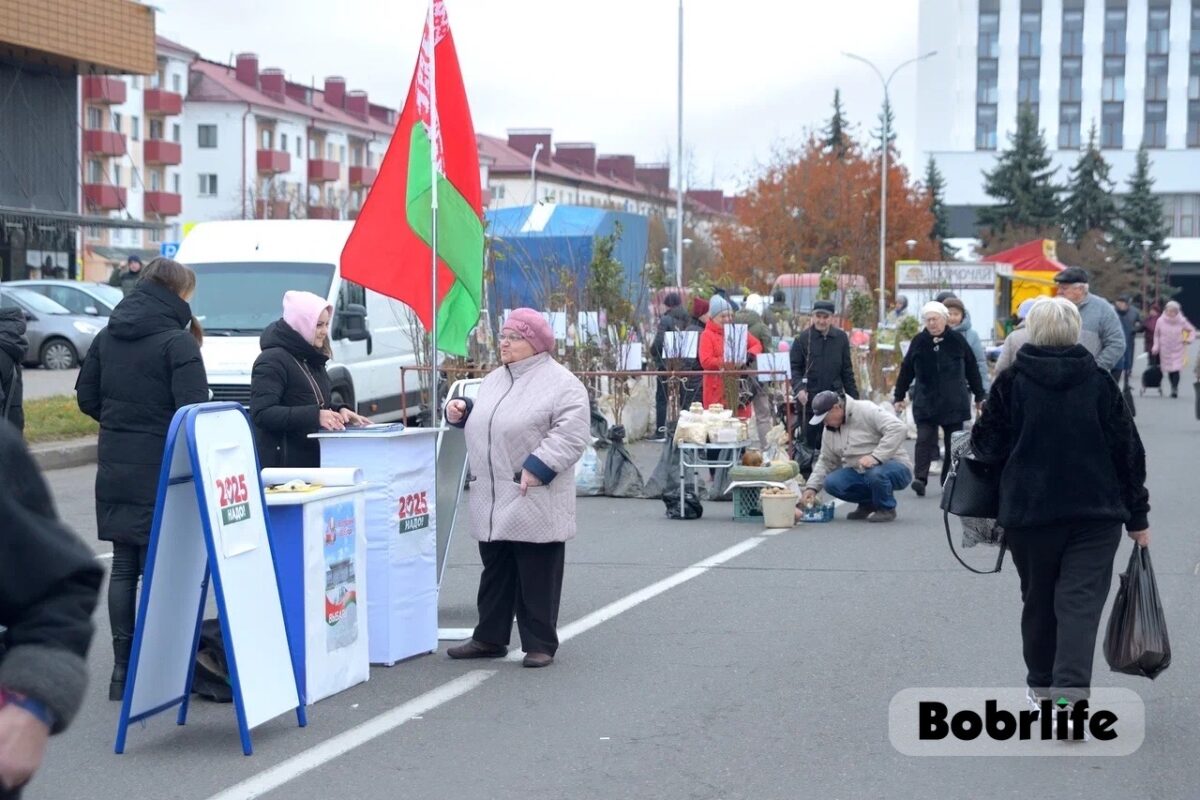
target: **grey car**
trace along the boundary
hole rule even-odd
[[[86,354],[96,335],[107,325],[108,317],[72,314],[68,309],[44,296],[27,288],[14,287],[0,284],[0,308],[17,308],[24,312],[27,323],[28,353],[26,359],[27,366],[39,364],[48,369],[69,369],[78,365],[82,355]]]
[[[104,283],[49,279],[11,281],[7,285],[31,290],[47,297],[76,315],[108,317],[124,295],[120,289]]]

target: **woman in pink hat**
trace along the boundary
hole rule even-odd
[[[309,292],[288,290],[283,297],[283,317],[265,328],[260,338],[261,353],[252,367],[250,408],[262,467],[320,467],[319,443],[307,436],[321,430],[342,430],[346,427],[369,424],[369,420],[356,414],[349,405],[334,402],[326,362],[330,359],[329,330],[332,308],[324,298]]]
[[[481,384],[476,400],[452,399],[445,409],[448,424],[465,429],[471,474],[470,511],[472,534],[478,540],[483,567],[478,596],[479,622],[470,640],[447,651],[451,659],[498,658],[506,655],[515,613],[527,667],[543,667],[552,663],[558,644],[556,631],[564,566],[565,542],[576,534],[574,466],[590,442],[590,405],[587,392],[580,380],[550,356],[555,343],[552,329],[540,312],[525,307],[512,311],[500,332],[500,355],[503,366],[490,373]]]

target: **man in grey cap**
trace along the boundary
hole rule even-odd
[[[912,479],[912,463],[905,448],[907,428],[902,420],[872,403],[853,399],[831,391],[822,391],[812,399],[813,416],[809,424],[824,427],[820,456],[805,487],[803,504],[810,505],[822,489],[835,498],[857,503],[857,508],[847,515],[847,519],[881,523],[895,520],[897,503],[894,493],[907,487]]]
[[[1126,349],[1126,341],[1121,321],[1112,305],[1103,298],[1089,292],[1089,274],[1081,267],[1068,267],[1055,276],[1059,296],[1065,297],[1077,306],[1082,320],[1080,342],[1094,357],[1098,365],[1106,370],[1111,371],[1121,363]]]

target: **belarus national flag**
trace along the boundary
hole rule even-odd
[[[404,108],[376,179],[341,256],[343,277],[408,304],[416,312],[427,331],[432,329],[434,315],[432,292],[432,202],[437,199],[438,306],[436,312],[439,350],[458,355],[467,354],[468,333],[478,324],[481,305],[484,242],[477,143],[443,0],[431,0],[417,65]]]

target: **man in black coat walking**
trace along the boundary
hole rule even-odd
[[[811,325],[794,338],[790,351],[793,392],[801,405],[801,414],[806,444],[815,451],[820,449],[824,426],[807,425],[808,419],[814,415],[810,402],[819,392],[832,391],[858,400],[858,392],[850,352],[850,343],[846,333],[833,325],[834,304],[829,301],[816,301],[814,305]]]
[[[23,400],[23,380],[22,365],[27,352],[26,323],[22,309],[0,309],[0,417],[5,418],[19,430],[23,431],[24,425]]]
[[[59,521],[46,485],[16,430],[0,420],[0,473],[6,480],[0,496],[0,624],[0,708],[0,800],[13,800],[40,765],[48,736],[66,729],[81,704],[87,679],[86,655],[95,629],[91,620],[104,573],[88,548]]]
[[[944,482],[948,471],[952,434],[962,430],[964,422],[971,418],[971,394],[975,396],[976,408],[980,407],[985,397],[977,361],[970,346],[961,334],[949,327],[949,311],[943,303],[934,300],[922,307],[922,317],[925,327],[913,340],[902,364],[894,393],[895,408],[902,415],[905,408],[905,398],[911,386],[914,419],[917,423],[918,435],[915,451],[913,489],[920,496],[924,496],[931,462],[938,449],[939,427],[944,437],[944,465],[940,479]]]

